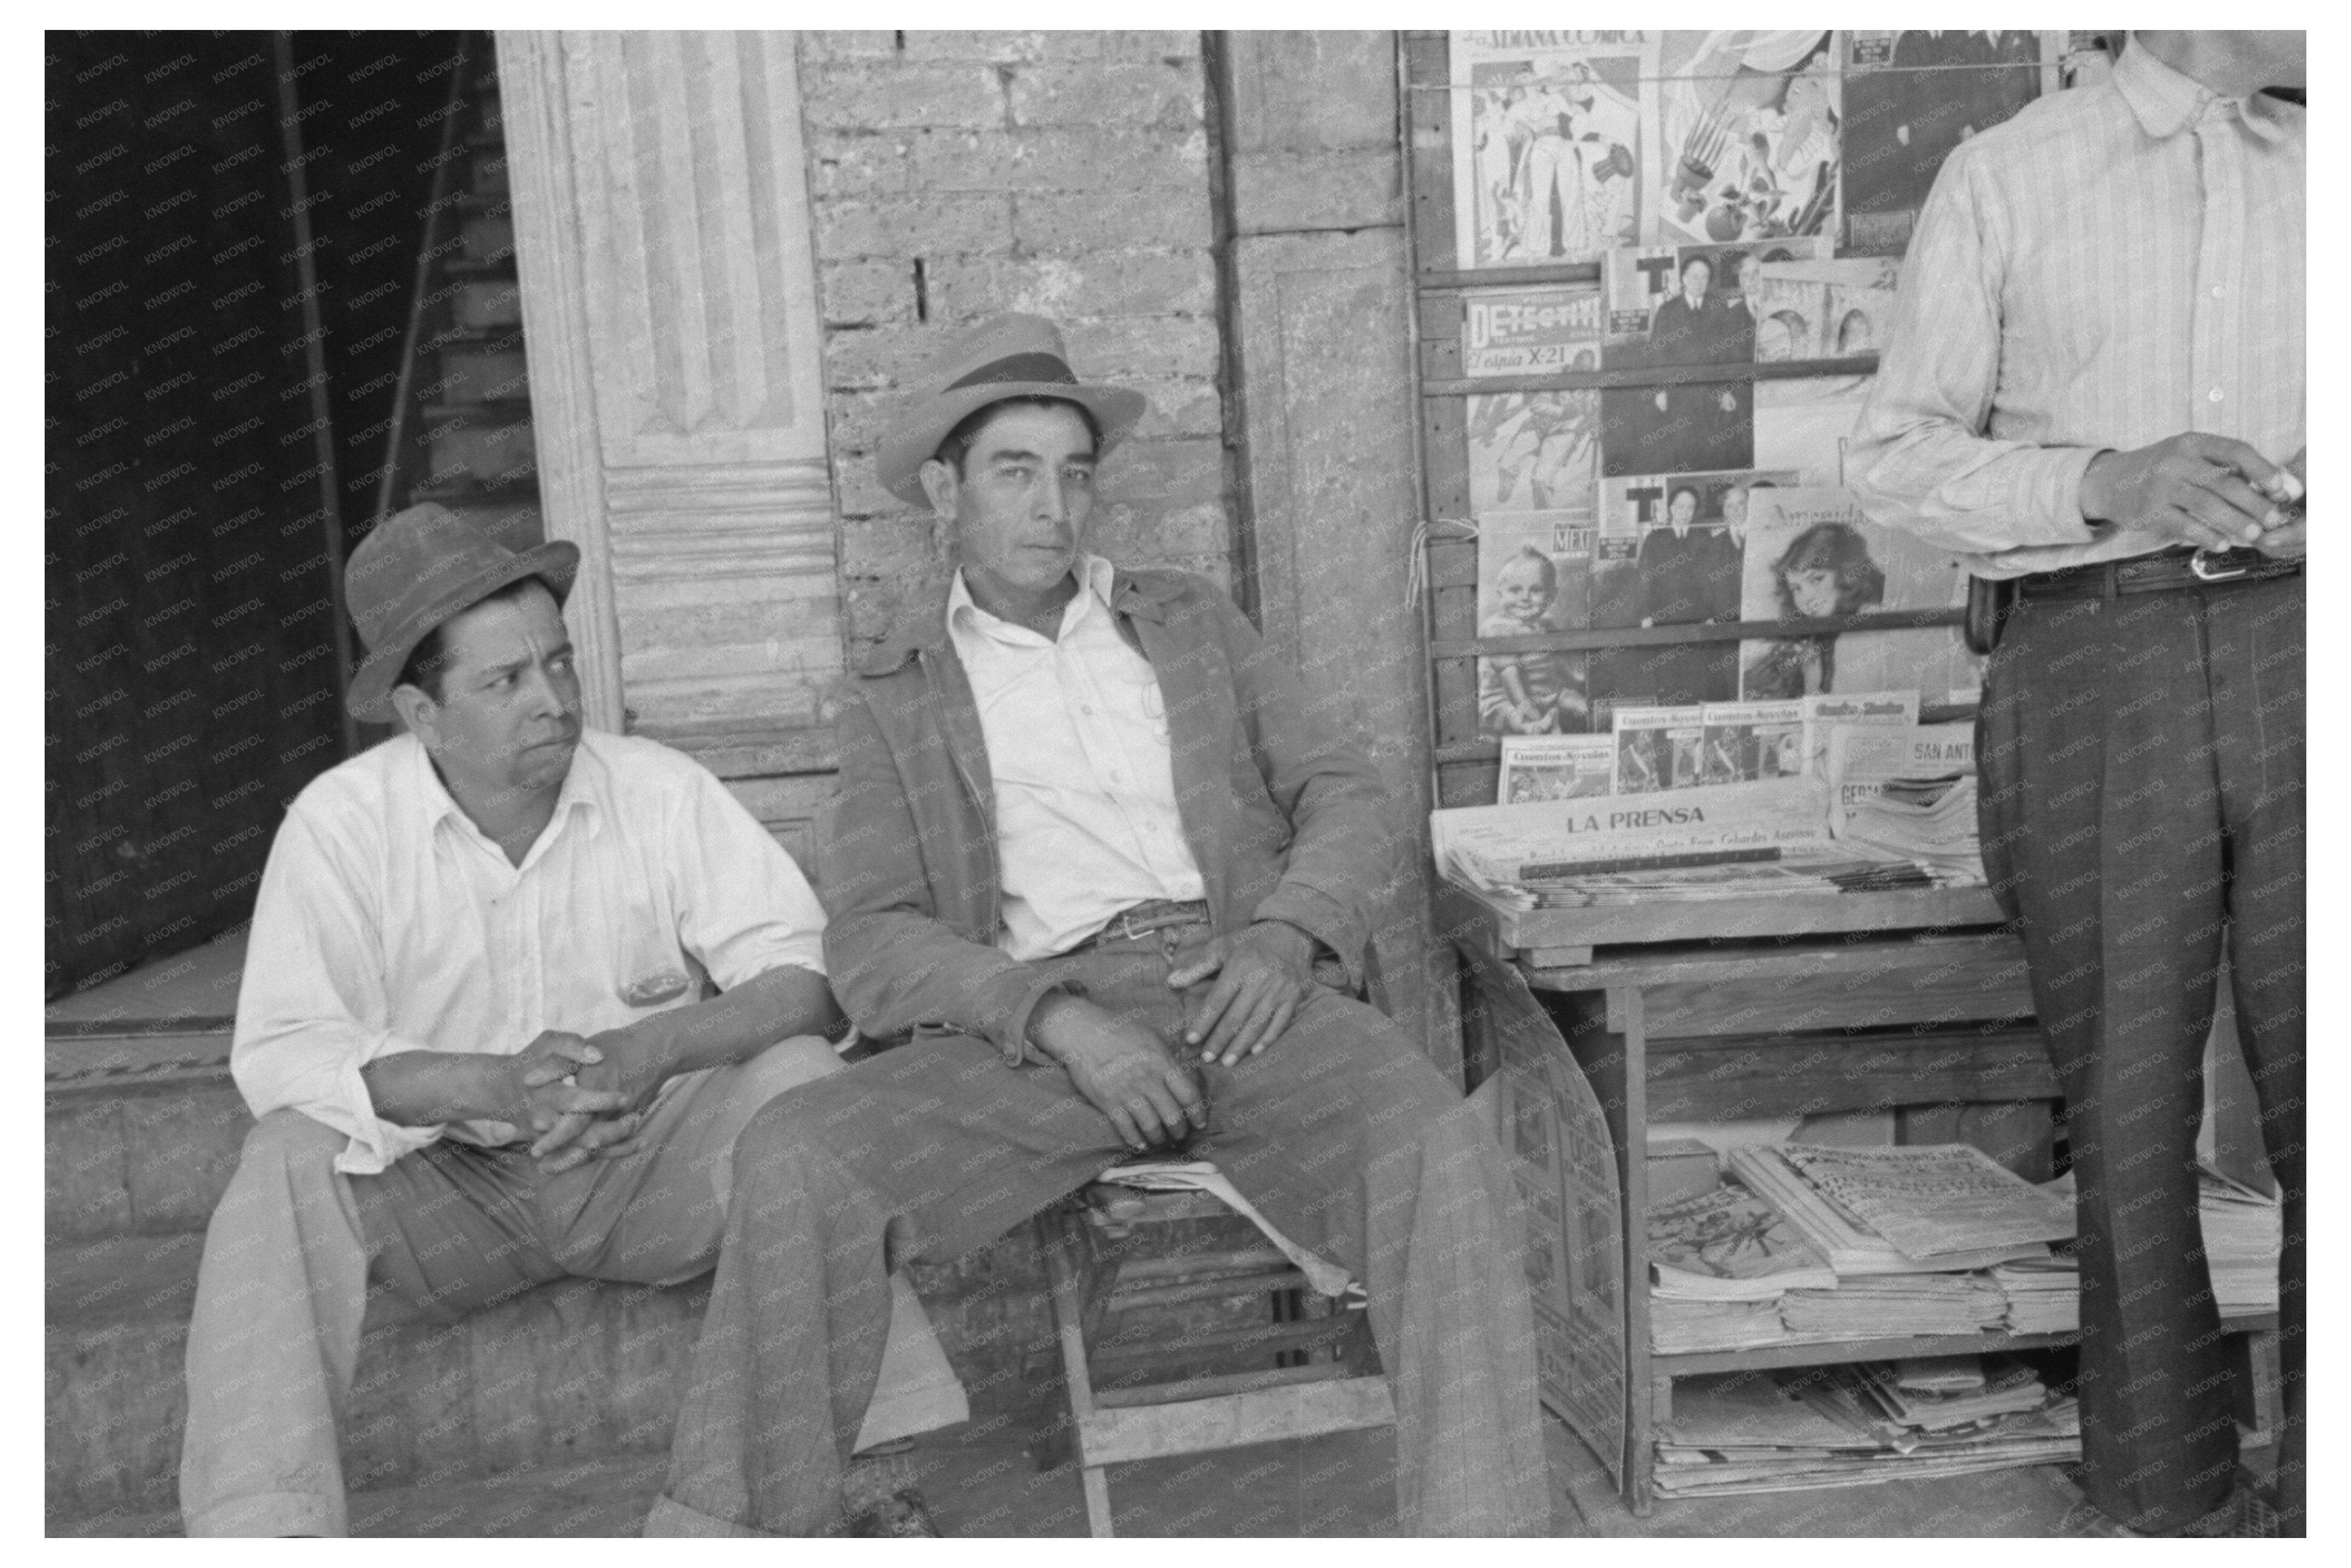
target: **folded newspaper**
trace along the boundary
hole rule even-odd
[[[1651,1208],[1647,1217],[1648,1256],[1656,1283],[1655,1294],[1717,1301],[1768,1301],[1793,1288],[1834,1288],[1837,1280],[1822,1257],[1770,1206],[1740,1186],[1723,1183],[1706,1192]]]
[[[1930,1272],[1980,1269],[2022,1259],[2046,1257],[2047,1246],[2040,1240],[1987,1246],[1966,1250],[1939,1250],[1922,1257],[1908,1253],[1825,1194],[1789,1156],[1792,1145],[1754,1145],[1732,1150],[1728,1161],[1732,1176],[1779,1210],[1820,1253],[1842,1280],[1859,1275]],[[1877,1153],[1899,1156],[1918,1154],[1918,1149],[1898,1148],[1875,1151],[1831,1150],[1838,1154]],[[2070,1201],[2065,1206],[2070,1234]]]
[[[1826,781],[1800,777],[1649,794],[1440,810],[1430,813],[1432,845],[1440,873],[1472,886],[1497,891],[1550,879],[1711,864],[1767,863],[1792,849],[1829,847]]]
[[[1102,1171],[1097,1180],[1148,1190],[1207,1192],[1251,1222],[1302,1273],[1320,1294],[1334,1298],[1349,1291],[1360,1296],[1364,1292],[1344,1269],[1310,1251],[1285,1235],[1257,1209],[1211,1161],[1133,1161]]]

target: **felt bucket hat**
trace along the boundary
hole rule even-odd
[[[1010,398],[1045,396],[1077,402],[1092,412],[1101,429],[1099,455],[1107,453],[1147,411],[1148,402],[1139,392],[1081,382],[1069,365],[1060,329],[1042,317],[1015,313],[990,318],[948,343],[925,369],[918,387],[883,437],[877,458],[878,478],[892,496],[918,507],[928,504],[919,478],[921,467],[959,422],[987,404]]]
[[[409,656],[430,632],[501,588],[534,575],[546,582],[559,604],[567,597],[580,561],[577,546],[559,540],[519,552],[510,550],[440,505],[428,503],[407,508],[381,522],[351,553],[345,574],[346,601],[366,651],[347,695],[347,708],[356,719],[385,724],[395,716],[390,695]]]

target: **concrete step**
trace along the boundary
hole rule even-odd
[[[522,326],[518,285],[511,277],[468,277],[459,281],[451,298],[453,320],[458,327],[475,330],[512,329]]]
[[[513,222],[506,212],[468,214],[463,220],[461,232],[465,260],[479,264],[500,262],[511,264],[514,253]]]
[[[347,1480],[354,1489],[407,1484],[436,1476],[481,1475],[581,1458],[665,1451],[707,1294],[708,1278],[668,1290],[587,1281],[559,1281],[452,1323],[429,1320],[387,1291],[373,1298],[342,1440]],[[183,1367],[202,1235],[187,1232],[57,1243],[49,1248],[46,1355],[46,1497],[52,1514],[75,1516],[174,1508],[185,1398]]]
[[[45,1124],[45,1230],[51,1240],[72,1241],[130,1234],[148,1235],[202,1228],[227,1183],[252,1121],[226,1071],[230,1034],[225,1030],[171,1030],[49,1040]]]
[[[507,157],[502,144],[495,149],[475,149],[470,160],[470,192],[476,196],[503,197],[508,193]]]
[[[507,340],[461,340],[438,347],[431,377],[418,389],[420,397],[427,402],[475,403],[528,398],[528,364],[518,334]]]
[[[536,458],[532,426],[526,413],[519,421],[484,411],[470,411],[429,422],[427,432],[432,476],[435,482],[467,482],[485,485],[510,484],[536,476]]]

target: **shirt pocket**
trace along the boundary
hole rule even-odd
[[[613,935],[614,949],[611,971],[616,1000],[634,1012],[651,1012],[699,999],[703,988],[700,967],[680,947],[673,921],[664,919],[657,908],[632,902],[620,914]]]

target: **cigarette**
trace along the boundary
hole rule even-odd
[[[2257,486],[2273,499],[2282,504],[2291,504],[2303,499],[2305,494],[2304,486],[2289,470],[2280,469],[2267,481]]]

